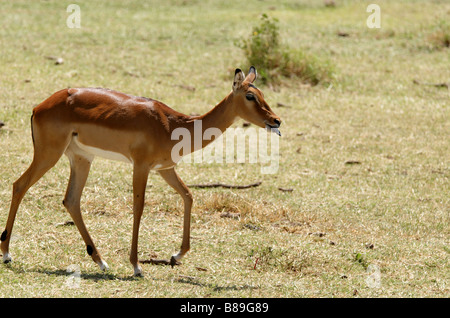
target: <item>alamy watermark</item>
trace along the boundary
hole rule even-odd
[[[69,4],[67,7],[66,12],[71,13],[67,18],[66,20],[66,24],[68,28],[81,28],[81,9],[79,5],[75,4]]]
[[[368,13],[372,13],[368,17],[366,22],[367,27],[372,29],[375,28],[381,28],[381,9],[379,5],[372,3],[367,6],[366,11]],[[79,5],[75,4],[69,4],[66,9],[66,13],[72,13],[67,17],[66,22],[67,27],[72,28],[81,28],[81,9]]]
[[[381,28],[381,9],[379,5],[375,4],[371,4],[367,6],[366,11],[366,12],[371,13],[368,17],[366,21],[366,23],[367,27],[372,29],[375,28]]]
[[[266,129],[251,127],[245,128],[228,128],[223,135],[220,129],[213,127],[208,128],[203,131],[201,119],[194,122],[194,129],[192,133],[186,128],[181,127],[173,130],[171,137],[172,140],[178,140],[171,150],[171,158],[173,162],[198,163],[248,163],[252,164],[259,163],[261,166],[261,174],[273,174],[277,173],[279,166],[279,142],[278,129],[274,128],[270,129]],[[203,141],[209,142],[215,140],[202,149]],[[194,150],[193,154],[190,150]]]
[[[78,288],[80,287],[81,277],[81,271],[79,266],[74,264],[68,266],[66,270],[68,274],[70,274],[66,279],[65,284],[67,287],[72,289],[74,288]]]
[[[380,288],[381,286],[381,273],[380,269],[377,265],[373,264],[371,264],[367,267],[366,272],[367,275],[365,280],[368,287],[371,288]]]

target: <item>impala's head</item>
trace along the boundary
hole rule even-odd
[[[274,132],[281,136],[281,134],[278,128],[281,124],[281,120],[271,109],[264,99],[263,93],[255,86],[253,84],[257,77],[257,72],[255,68],[251,66],[248,74],[245,78],[245,74],[240,69],[236,69],[232,89],[233,87],[233,97],[236,107],[237,114],[243,119],[263,128],[265,128]]]

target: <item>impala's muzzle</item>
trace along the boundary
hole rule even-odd
[[[281,136],[281,133],[278,128],[280,127],[281,123],[282,122],[278,119],[274,119],[274,124],[269,124],[268,121],[265,121],[266,129],[267,130],[275,133],[280,136]]]

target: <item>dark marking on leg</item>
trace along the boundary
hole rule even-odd
[[[93,254],[93,250],[92,246],[88,245],[87,246],[87,251],[88,255],[92,256],[91,255]]]
[[[1,235],[1,236],[0,240],[3,241],[5,241],[7,237],[7,230],[5,229]]]
[[[32,136],[33,146],[35,145],[35,141],[33,129],[33,121],[34,111],[32,115],[31,116],[31,120],[30,118],[31,124],[31,132]]]

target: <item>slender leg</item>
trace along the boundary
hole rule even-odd
[[[3,262],[7,263],[11,261],[11,257],[9,253],[9,244],[15,219],[17,211],[22,200],[29,188],[37,182],[48,170],[54,166],[62,155],[68,143],[68,140],[63,140],[59,143],[54,143],[52,149],[42,149],[36,146],[33,160],[30,166],[17,181],[14,182],[13,187],[13,191],[8,218],[6,226],[0,238],[1,242],[1,249],[3,256]]]
[[[70,160],[71,168],[69,182],[63,203],[67,209],[79,231],[86,245],[87,252],[99,266],[102,271],[108,269],[107,263],[103,261],[94,244],[92,239],[89,234],[81,215],[80,202],[81,195],[85,185],[90,169],[91,163],[93,159],[93,156],[89,156],[76,154],[69,148],[66,153]]]
[[[172,169],[160,170],[158,171],[167,183],[180,194],[183,199],[184,203],[184,215],[183,236],[181,248],[178,254],[173,255],[171,258],[170,263],[172,267],[177,264],[180,259],[189,251],[190,247],[190,230],[191,210],[193,201],[192,194],[188,187],[185,185],[176,172],[174,168],[170,168]]]
[[[138,257],[138,241],[140,222],[143,211],[145,199],[145,192],[149,171],[149,166],[144,164],[140,165],[135,163],[133,171],[133,214],[134,218],[133,223],[133,227],[132,242],[130,254],[130,261],[134,269],[134,276],[142,276],[142,270],[139,264]]]

